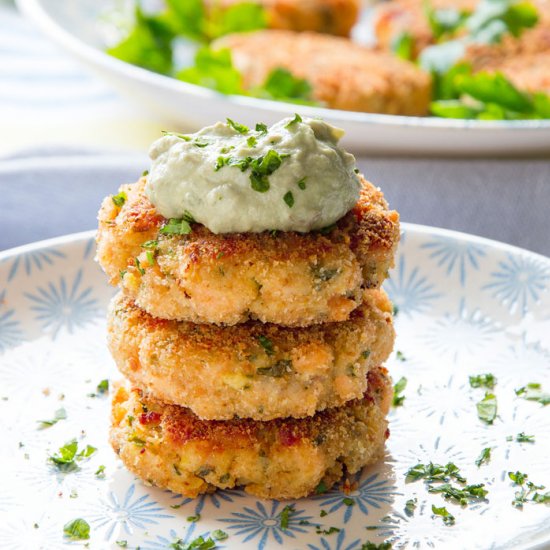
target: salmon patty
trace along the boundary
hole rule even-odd
[[[286,29],[294,31],[312,31],[343,36],[348,36],[352,28],[358,20],[360,5],[360,0],[248,0],[262,5],[266,11],[268,28],[279,29]],[[242,2],[242,0],[208,0],[207,3],[223,9]]]
[[[294,33],[290,31],[264,30],[251,33],[234,34],[221,38],[213,44],[212,48],[229,48],[235,67],[242,73],[244,86],[250,88],[262,85],[274,69],[285,68],[297,77],[305,79],[311,84],[313,98],[331,108],[353,111],[418,116],[427,114],[431,93],[431,76],[413,64],[397,58],[391,54],[372,50],[343,38],[313,33]]]
[[[399,215],[389,210],[381,191],[365,180],[358,204],[332,227],[310,233],[276,232],[229,234],[214,234],[201,224],[192,224],[192,232],[187,235],[164,235],[161,230],[167,222],[156,210],[144,193],[145,177],[137,183],[120,187],[127,197],[121,206],[114,203],[111,196],[105,199],[99,213],[99,228],[97,236],[97,259],[110,278],[111,284],[117,285],[145,311],[158,318],[231,325],[253,319],[288,326],[307,326],[312,324],[346,320],[352,311],[362,303],[363,288],[379,288],[393,264],[395,251],[399,240]]]
[[[366,389],[366,372],[387,360],[393,346],[392,304],[383,290],[365,291],[363,304],[353,312],[347,321],[294,329],[254,321],[230,327],[161,320],[149,316],[123,295],[118,295],[112,302],[108,320],[108,338],[110,351],[120,371],[133,384],[147,390],[159,400],[190,408],[199,418],[225,420],[236,417],[268,420],[279,417],[300,417],[313,415],[317,411],[341,405],[350,400],[360,398]]]
[[[345,469],[352,474],[383,456],[385,440],[388,434],[386,417],[392,394],[391,382],[384,368],[376,368],[368,373],[368,388],[364,397],[340,407],[326,410],[302,419],[279,419],[263,422],[248,420],[214,421],[201,420],[188,409],[159,402],[138,389],[119,388],[114,394],[112,414],[111,444],[128,469],[147,482],[192,498],[217,488],[243,487],[246,492],[261,498],[289,499],[307,496],[322,482],[328,489],[341,478]]]

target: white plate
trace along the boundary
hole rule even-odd
[[[139,68],[118,60],[104,53],[105,41],[100,16],[122,2],[115,0],[83,0],[64,2],[57,0],[16,0],[19,6],[48,36],[107,80],[127,98],[137,102],[142,108],[155,113],[170,128],[180,125],[197,129],[229,116],[246,124],[253,124],[259,121],[273,123],[297,110],[306,115],[319,116],[346,130],[345,145],[357,152],[424,153],[453,155],[516,154],[530,154],[550,151],[550,121],[470,121],[371,114],[297,106],[283,103],[238,96],[225,96],[208,89],[189,84]]]
[[[391,413],[391,435],[385,460],[361,473],[357,490],[348,495],[354,504],[347,507],[338,488],[320,496],[296,501],[287,530],[280,529],[279,515],[285,504],[259,500],[240,491],[220,492],[193,500],[143,485],[122,467],[107,443],[109,398],[89,396],[101,379],[118,377],[105,346],[105,308],[113,292],[94,260],[93,234],[88,232],[34,244],[0,254],[0,389],[2,489],[0,496],[0,548],[32,550],[64,548],[62,528],[67,521],[81,516],[91,524],[91,548],[114,548],[117,540],[128,540],[128,548],[161,549],[180,537],[186,541],[219,528],[230,534],[223,548],[257,549],[360,550],[362,542],[391,540],[395,548],[488,549],[548,548],[550,541],[550,506],[527,502],[522,512],[511,505],[515,490],[506,472],[520,470],[536,483],[549,485],[550,408],[515,397],[514,388],[538,381],[550,388],[550,260],[516,248],[457,233],[407,224],[393,276],[386,286],[399,310],[396,320],[397,346],[407,360],[390,359],[389,366],[395,380],[404,374],[409,380],[404,405]],[[426,490],[422,482],[405,484],[405,471],[417,462],[456,462],[471,483],[485,483],[489,491],[488,500],[463,509]],[[61,474],[46,462],[48,455],[73,436],[99,450],[78,472]],[[475,413],[484,390],[469,388],[468,374],[492,372],[497,378],[498,416],[493,426],[484,426]],[[456,517],[456,526],[449,527],[431,513],[431,505],[444,506]],[[68,418],[45,430],[37,430],[37,420],[50,418],[62,406]],[[491,462],[478,468],[473,464],[483,447],[493,447]],[[505,438],[523,431],[535,435],[536,443],[509,442]],[[416,497],[419,504],[412,518],[403,513],[406,500]],[[332,535],[316,535],[315,524],[341,529]],[[100,464],[106,465],[106,479],[98,479],[94,474]],[[187,523],[187,516],[201,514],[199,523]]]

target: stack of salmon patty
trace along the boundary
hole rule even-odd
[[[176,234],[164,230],[168,221],[158,213],[144,193],[146,177],[134,184],[122,186],[118,195],[104,199],[99,215],[97,258],[112,283],[122,290],[112,301],[108,321],[109,347],[119,369],[128,382],[118,387],[113,398],[111,444],[129,470],[148,482],[190,497],[218,488],[241,487],[258,497],[282,499],[303,497],[337,482],[346,472],[351,474],[381,458],[388,433],[386,417],[392,394],[390,378],[382,364],[390,354],[394,340],[391,303],[380,286],[392,267],[399,236],[399,214],[389,210],[381,192],[361,176],[362,190],[358,204],[332,227],[309,233],[283,232],[215,234],[196,222],[189,234]]]

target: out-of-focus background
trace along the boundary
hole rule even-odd
[[[0,0],[0,250],[59,235],[94,228],[96,211],[103,196],[115,192],[121,183],[135,180],[148,165],[147,148],[164,130],[173,129],[169,119],[120,94],[118,89],[76,59],[60,41],[52,40],[20,13],[12,1]],[[550,226],[547,213],[550,206],[550,162],[544,147],[534,147],[532,155],[507,153],[463,154],[456,157],[425,148],[424,152],[415,151],[414,156],[398,151],[371,152],[367,146],[357,150],[358,165],[368,179],[382,187],[392,207],[399,210],[404,221],[455,229],[511,243],[550,256]],[[202,103],[199,119],[214,123],[221,107],[207,100]],[[185,131],[180,114],[174,109],[174,128]],[[305,107],[289,105],[276,116],[286,115]],[[376,139],[376,134],[365,125],[365,143]],[[397,95],[406,84],[398,80],[390,85]],[[351,128],[355,142],[361,139],[361,126]],[[532,139],[532,135],[518,133],[518,150],[523,139]],[[546,140],[548,134],[539,133],[541,140]],[[464,133],[456,129],[457,139]]]

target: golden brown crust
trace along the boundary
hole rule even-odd
[[[504,37],[500,44],[486,45],[472,45],[467,49],[466,60],[472,65],[473,71],[500,72],[521,90],[532,92],[541,92],[550,93],[550,19],[547,17],[534,28],[524,32],[519,40],[509,35]]]
[[[362,287],[375,288],[380,286],[392,266],[399,237],[399,215],[389,210],[381,192],[366,181],[358,204],[331,231],[302,234],[293,232],[226,234],[215,235],[203,226],[194,223],[192,234],[180,236],[164,236],[158,232],[165,221],[155,210],[144,194],[145,178],[137,183],[120,187],[129,196],[122,208],[115,206],[110,196],[104,200],[99,215],[99,228],[97,238],[97,259],[110,278],[111,284],[118,284],[128,296],[149,313],[160,318],[185,320],[200,323],[234,324],[251,319],[291,326],[305,326],[317,323],[344,320],[362,302]],[[158,241],[152,266],[142,245],[149,240]]]
[[[378,46],[385,51],[392,51],[393,42],[400,34],[405,33],[412,37],[414,46],[414,58],[425,48],[434,42],[434,36],[426,15],[423,0],[392,0],[377,5],[375,9],[374,30]],[[460,11],[470,12],[474,10],[479,0],[433,0],[428,4],[435,9],[456,9]]]
[[[472,65],[473,72],[486,71],[491,73],[499,71],[518,88],[530,92],[542,91],[550,94],[550,65],[548,61],[550,52],[550,0],[534,0],[534,4],[538,11],[539,21],[534,28],[525,30],[519,38],[506,33],[498,44],[470,44],[463,59]],[[393,40],[404,31],[413,38],[415,58],[426,47],[436,42],[423,7],[423,0],[392,0],[377,7],[375,22],[375,32],[380,48],[391,51]],[[436,9],[451,8],[467,12],[474,11],[480,0],[434,0],[429,4]]]
[[[285,29],[295,31],[311,31],[342,36],[348,36],[352,28],[357,21],[360,8],[360,0],[254,0],[266,8],[268,27],[275,29]],[[208,0],[208,2],[223,7],[241,3],[242,0]]]
[[[263,498],[298,498],[309,495],[323,479],[329,487],[342,476],[344,466],[351,474],[381,457],[388,432],[385,418],[392,395],[391,382],[385,369],[379,368],[369,372],[367,393],[362,399],[352,401],[342,407],[327,410],[303,419],[280,419],[263,422],[249,420],[211,421],[200,420],[188,409],[164,404],[149,397],[140,390],[122,387],[114,394],[111,439],[112,446],[130,470],[150,483],[193,497],[216,488],[244,487],[245,491]]]
[[[131,383],[147,390],[159,400],[190,408],[199,418],[223,420],[237,417],[267,420],[279,417],[300,417],[312,415],[325,408],[339,406],[362,395],[366,388],[366,372],[384,362],[392,351],[394,337],[391,303],[383,290],[367,290],[361,307],[354,310],[347,321],[294,329],[251,321],[231,327],[159,320],[143,312],[129,299],[119,295],[112,302],[108,323],[109,347],[120,371]]]
[[[245,88],[262,85],[273,69],[285,68],[298,77],[306,79],[312,86],[314,99],[325,104],[330,108],[354,111],[403,115],[425,115],[428,110],[431,92],[431,76],[412,64],[387,53],[375,51],[342,38],[312,33],[294,33],[290,31],[266,30],[227,36],[215,42],[213,48],[230,48],[234,64],[243,75]]]

